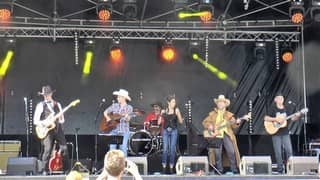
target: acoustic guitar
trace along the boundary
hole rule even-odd
[[[235,120],[227,121],[226,123],[215,128],[214,131],[206,129],[207,130],[204,130],[203,134],[204,138],[215,138],[211,136],[213,135],[212,134],[215,132],[217,132],[228,126],[232,125],[232,124],[236,123],[236,121],[237,119],[233,119]],[[251,117],[251,112],[249,112],[249,113],[245,115],[240,118],[239,118],[241,121],[244,120],[248,121]]]
[[[281,123],[268,121],[264,121],[264,126],[268,134],[272,135],[278,132],[280,128],[283,128],[287,126],[287,120],[291,119],[293,117],[298,113],[304,114],[308,112],[308,108],[304,108],[299,111],[288,116],[283,115],[285,114],[281,114],[281,113],[276,115],[277,118],[285,118],[285,120]]]
[[[72,107],[77,105],[81,101],[78,99],[73,101],[67,106],[63,110],[56,114],[55,113],[51,113],[45,120],[42,120],[42,122],[47,122],[44,124],[40,124],[36,125],[35,129],[37,137],[40,139],[44,139],[47,136],[48,132],[56,127],[55,121],[69,109]]]

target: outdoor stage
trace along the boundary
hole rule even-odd
[[[319,179],[319,177],[314,175],[289,176],[285,175],[253,175],[249,176],[231,175],[224,175],[220,176],[216,175],[206,176],[187,176],[165,175],[149,175],[147,176],[143,176],[141,177],[145,180],[165,180],[169,179],[172,180],[176,179],[193,180],[199,179],[204,180],[209,180],[213,179],[217,180],[238,179],[262,180],[266,180],[289,179]],[[55,180],[53,179],[61,180],[59,179],[64,180],[66,176],[62,175],[56,175],[52,176],[0,176],[0,179],[13,180],[27,179],[46,180]],[[134,179],[133,178],[132,176],[126,176],[121,179],[128,180]],[[97,178],[97,176],[95,175],[91,175],[88,179],[93,180]]]

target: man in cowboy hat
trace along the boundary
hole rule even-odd
[[[147,114],[144,120],[144,126],[148,128],[151,127],[151,129],[149,129],[151,134],[155,136],[159,134],[163,128],[160,128],[160,124],[164,124],[163,123],[164,120],[162,114],[161,116],[161,111],[163,108],[163,106],[161,102],[157,101],[157,102],[151,104],[151,106],[153,109],[153,111]]]
[[[50,156],[53,146],[53,142],[56,141],[59,145],[60,149],[63,154],[64,158],[64,170],[67,171],[69,166],[67,161],[68,157],[68,153],[67,148],[66,141],[62,127],[62,125],[65,121],[63,113],[55,122],[56,127],[48,132],[47,136],[41,140],[41,142],[44,148],[43,153],[41,158],[42,164],[42,170],[45,174],[48,169],[48,164]],[[38,103],[35,110],[34,117],[33,121],[35,126],[42,125],[48,127],[52,122],[47,119],[51,114],[55,114],[63,110],[60,103],[56,101],[52,98],[53,93],[56,90],[52,90],[50,86],[48,85],[42,87],[42,91],[37,93],[42,96],[44,100]]]
[[[225,149],[229,158],[230,164],[230,168],[233,173],[238,173],[238,167],[240,160],[240,156],[237,144],[235,135],[232,128],[236,128],[240,123],[240,119],[235,119],[233,114],[225,109],[230,105],[230,100],[223,95],[219,95],[218,98],[215,98],[214,101],[217,107],[212,111],[209,114],[203,121],[202,123],[204,127],[204,136],[209,142],[209,149],[208,147],[209,154],[209,158],[210,164],[216,165],[214,166],[222,173],[223,171],[222,150],[223,145]],[[210,141],[215,140],[215,145],[210,147]]]
[[[123,89],[119,89],[118,91],[113,91],[113,95],[117,96],[117,103],[115,103],[108,107],[104,112],[104,117],[105,117],[107,122],[108,122],[115,119],[112,119],[112,114],[116,114],[120,115],[120,123],[110,132],[108,132],[112,135],[118,135],[123,136],[122,144],[120,145],[120,149],[123,151],[125,156],[127,156],[127,146],[130,134],[129,127],[129,122],[131,118],[133,110],[133,108],[131,105],[127,104],[128,101],[132,101],[127,90]],[[116,149],[117,144],[110,144],[110,149]]]

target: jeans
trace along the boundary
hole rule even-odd
[[[123,152],[125,156],[126,157],[127,157],[128,147],[128,141],[130,136],[130,132],[128,132],[130,131],[126,132],[120,135],[123,135],[123,140],[121,145],[120,146],[120,150],[123,151]],[[110,150],[115,149],[117,148],[117,144],[110,144]]]
[[[177,141],[178,135],[178,131],[177,129],[173,129],[170,131],[169,132],[166,128],[165,130],[164,128],[162,136],[163,140],[163,147],[162,164],[164,166],[166,166],[168,155],[168,151],[169,149],[170,161],[170,167],[172,167],[174,166],[175,156],[176,155],[175,152]]]
[[[284,148],[286,155],[286,160],[291,156],[293,155],[292,146],[290,136],[291,135],[288,134],[284,135],[273,135],[272,138],[273,146],[274,148],[275,156],[277,164],[278,172],[283,172],[283,162],[282,151],[282,147]]]
[[[224,147],[225,149],[229,158],[230,164],[230,168],[232,172],[236,172],[237,174],[237,166],[236,161],[235,150],[232,142],[230,138],[226,133],[223,138],[223,146],[222,145],[218,148],[213,148],[215,153],[216,166],[219,171],[222,172],[223,172],[222,157],[222,149],[224,145]]]

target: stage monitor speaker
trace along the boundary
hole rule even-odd
[[[8,159],[7,168],[7,175],[35,175],[37,172],[37,159],[34,157],[17,157],[15,158],[10,158]]]
[[[0,168],[4,173],[7,169],[7,164],[8,158],[13,157],[18,157],[18,156],[20,152],[21,146],[21,142],[19,141],[11,140],[7,140],[5,141],[0,141]]]
[[[148,174],[148,170],[147,157],[127,157],[127,159],[135,163],[138,167],[139,173],[142,175],[146,175]]]
[[[240,175],[249,175],[271,174],[272,172],[272,168],[271,157],[269,156],[244,156],[241,158],[240,167]]]
[[[287,175],[303,175],[314,174],[317,172],[318,168],[318,157],[316,156],[290,156],[287,163]]]
[[[201,170],[205,172],[207,175],[209,172],[209,165],[207,156],[180,156],[177,161],[176,166],[175,165],[177,175],[184,175],[190,173],[196,172]]]

